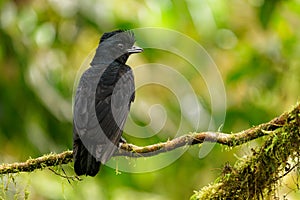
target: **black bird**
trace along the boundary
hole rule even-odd
[[[125,64],[129,56],[134,53],[141,53],[143,49],[132,45],[135,41],[134,34],[130,31],[117,30],[109,33],[104,33],[100,40],[100,42],[90,66],[83,74],[80,79],[75,98],[75,103],[73,109],[73,146],[74,168],[76,174],[94,176],[98,173],[101,163],[103,164],[107,162],[118,148],[119,142],[123,141],[122,137],[123,128],[128,115],[131,103],[134,101],[135,95],[134,77],[131,68]]]

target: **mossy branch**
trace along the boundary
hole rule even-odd
[[[66,164],[73,161],[72,151],[66,151],[59,154],[55,154],[51,153],[52,154],[42,156],[34,159],[29,159],[25,162],[14,163],[10,164],[4,164],[0,165],[0,175],[3,174],[15,173],[22,172],[29,172],[33,171],[37,169],[42,169],[46,167],[57,166],[62,164]]]
[[[263,145],[252,153],[248,158],[239,161],[232,167],[228,165],[225,166],[222,174],[215,183],[202,189],[191,197],[191,200],[210,199],[279,199],[276,193],[279,180],[292,171],[294,168],[299,167],[300,159],[300,104],[296,105],[292,111],[285,113],[278,118],[280,122],[280,127],[270,133]]]
[[[268,134],[273,131],[283,126],[285,119],[286,115],[284,114],[266,123],[262,124],[248,129],[237,133],[230,134],[218,132],[204,132],[187,134],[169,141],[152,145],[141,147],[126,143],[121,145],[120,150],[113,155],[115,156],[141,157],[147,157],[174,150],[174,149],[188,145],[200,144],[204,142],[214,142],[228,146],[237,146],[258,138]]]
[[[142,147],[131,144],[126,143],[122,144],[118,152],[116,152],[114,156],[142,157],[153,156],[164,152],[171,151],[182,146],[198,144],[202,143],[205,141],[218,143],[229,146],[237,146],[265,135],[268,135],[279,129],[281,130],[285,126],[289,116],[295,112],[300,112],[299,104],[291,112],[287,112],[276,118],[267,123],[262,124],[237,133],[229,134],[217,132],[208,132],[194,133],[182,136],[166,142],[151,145]],[[4,174],[22,172],[30,172],[37,169],[42,169],[46,167],[57,166],[57,165],[66,164],[72,161],[73,158],[72,151],[66,151],[59,154],[53,154],[45,155],[41,157],[33,159],[30,159],[25,162],[8,164],[4,164],[0,165],[0,174]]]

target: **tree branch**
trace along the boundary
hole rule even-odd
[[[298,103],[293,110],[282,115],[278,119],[282,127],[272,131],[266,139],[263,145],[259,148],[252,150],[252,155],[242,159],[238,160],[234,166],[227,165],[224,167],[222,175],[212,184],[203,188],[192,196],[190,200],[223,199],[279,199],[277,195],[278,190],[279,180],[292,171],[292,169],[299,166],[300,158],[300,104]],[[291,168],[292,164],[295,166]]]
[[[63,164],[66,164],[73,161],[72,151],[66,151],[59,154],[54,154],[44,155],[44,156],[33,159],[29,159],[25,162],[16,163],[8,164],[4,164],[0,165],[0,175],[3,174],[15,173],[22,172],[29,172],[33,171],[37,169],[42,169],[46,167],[55,166]]]
[[[125,143],[121,144],[120,149],[113,155],[116,156],[141,157],[153,156],[161,153],[171,151],[177,148],[182,147],[187,145],[191,145],[203,143],[204,141],[213,142],[229,146],[237,146],[245,143],[251,140],[267,135],[280,128],[285,124],[287,119],[288,115],[296,110],[300,113],[300,104],[297,104],[292,111],[284,113],[278,117],[273,119],[269,122],[259,125],[237,133],[231,134],[222,133],[218,132],[206,132],[194,133],[182,136],[166,142],[150,145],[142,147],[131,144]],[[25,162],[8,164],[4,164],[0,165],[0,174],[16,173],[21,172],[29,172],[47,167],[55,166],[72,162],[73,158],[72,151],[66,151],[59,154],[53,154],[45,155],[41,157],[33,159],[30,159]]]
[[[267,123],[262,124],[234,134],[229,134],[217,132],[206,132],[194,133],[182,136],[166,142],[151,145],[142,147],[136,146],[132,144],[127,144],[129,143],[122,144],[120,150],[113,155],[115,156],[141,157],[147,157],[174,150],[174,149],[188,145],[200,144],[204,142],[214,142],[228,146],[237,146],[243,144],[247,142],[269,134],[270,132],[275,130],[283,125],[285,120],[286,114],[281,115],[281,116],[274,119]]]

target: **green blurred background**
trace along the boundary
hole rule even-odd
[[[197,1],[145,0],[140,1],[124,0],[87,1],[83,0],[38,0],[12,1],[0,0],[0,163],[24,161],[30,157],[36,157],[52,152],[58,153],[72,148],[72,95],[75,78],[82,63],[98,44],[99,38],[103,33],[121,28],[125,29],[149,27],[168,28],[182,33],[194,39],[205,48],[218,67],[225,86],[227,98],[226,118],[222,131],[230,133],[242,130],[267,121],[288,109],[299,100],[300,72],[300,2],[296,0],[281,1],[245,0],[222,1],[218,0]],[[109,167],[103,167],[101,172],[94,178],[84,177],[83,181],[71,183],[48,170],[39,171],[15,175],[13,179],[7,176],[0,177],[0,199],[24,198],[35,199],[151,199],[155,200],[176,199],[187,199],[197,190],[211,182],[222,172],[222,166],[228,162],[233,164],[238,158],[248,154],[250,147],[261,144],[262,140],[230,150],[217,144],[208,155],[200,160],[197,156],[198,146],[193,147],[176,161],[164,168],[146,173],[123,173],[116,175],[116,170]],[[128,139],[128,141],[140,145],[150,144],[165,140],[174,136],[172,125],[177,123],[181,115],[180,111],[171,94],[163,89],[149,86],[137,92],[137,102],[162,103],[168,114],[168,126],[161,131],[161,137],[154,136],[148,139]],[[176,68],[185,63],[170,58],[168,54],[148,50],[131,59],[132,66],[145,63],[167,61],[168,65]],[[193,75],[190,67],[180,67],[180,73],[187,75],[201,103],[209,110],[210,97],[201,77]],[[289,193],[288,198],[295,199],[300,196],[294,189],[296,185],[293,177],[287,177],[280,191],[281,194]],[[146,125],[149,120],[146,116],[133,115],[134,120],[141,125]],[[68,175],[73,175],[72,164],[63,166]]]

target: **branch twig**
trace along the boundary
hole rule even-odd
[[[287,118],[288,112],[287,112],[274,119],[269,122],[259,125],[237,133],[231,134],[222,133],[218,132],[206,132],[194,133],[187,135],[182,136],[166,142],[150,145],[142,147],[131,144],[126,143],[122,144],[120,150],[113,155],[115,156],[142,157],[154,156],[160,153],[171,151],[177,148],[182,147],[187,145],[191,145],[203,143],[204,141],[213,142],[229,146],[237,146],[260,137],[267,135],[271,132],[283,126]],[[33,159],[30,159],[25,162],[20,163],[4,164],[0,165],[0,174],[4,174],[22,172],[29,172],[47,167],[55,166],[72,162],[73,158],[72,151],[66,151],[59,154],[53,154],[45,155],[41,157]],[[300,106],[299,105],[294,108],[300,110]]]

